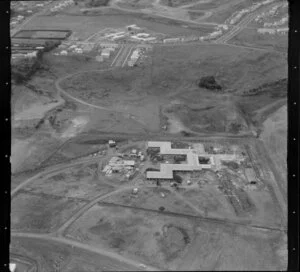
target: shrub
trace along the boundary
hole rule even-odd
[[[201,78],[198,85],[200,86],[198,87],[200,87],[212,90],[221,90],[222,88],[216,81],[214,77],[215,76],[206,76]]]
[[[174,181],[178,183],[182,183],[182,177],[175,173],[174,173],[173,177]]]

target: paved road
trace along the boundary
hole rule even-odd
[[[122,263],[127,269],[124,270],[127,270],[129,266],[132,270],[133,266],[136,270],[141,271],[161,271],[155,267],[149,266],[142,266],[137,262],[133,260],[126,258],[120,255],[113,252],[108,251],[99,247],[94,247],[90,245],[83,244],[79,242],[67,239],[63,237],[54,237],[49,235],[30,233],[11,233],[12,238],[16,237],[36,239],[41,241],[48,242],[56,242],[56,243],[70,246],[74,247],[91,252],[99,254],[106,257],[115,259]],[[121,272],[122,270],[123,272],[124,268],[123,266],[119,268]]]

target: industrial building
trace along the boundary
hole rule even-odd
[[[103,168],[102,172],[103,172],[107,175],[111,175],[111,173],[118,173],[124,171],[128,172],[127,173],[132,171],[135,165],[135,161],[133,160],[123,160],[122,158],[118,157],[112,157],[108,164]]]

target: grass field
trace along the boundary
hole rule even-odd
[[[160,0],[159,3],[166,6],[173,7],[180,7],[186,5],[188,5],[199,2],[199,0]]]
[[[202,36],[211,31],[211,28],[207,27],[196,26],[192,29],[182,27],[179,25],[172,24],[172,20],[168,23],[168,19],[159,19],[161,22],[146,15],[131,14],[109,15],[105,15],[98,16],[83,16],[60,15],[56,16],[54,21],[52,16],[41,16],[34,19],[25,26],[25,29],[30,30],[38,25],[40,29],[49,29],[49,25],[51,25],[51,29],[67,29],[72,30],[82,41],[102,29],[107,28],[119,28],[127,26],[125,25],[135,24],[140,27],[145,28],[151,31],[168,35],[195,35]]]
[[[48,271],[54,271],[58,269],[68,272],[80,271],[80,272],[103,271],[136,271],[136,267],[106,256],[74,247],[57,242],[39,239],[27,238],[19,238],[12,238],[12,244],[14,247],[12,253],[16,252],[25,256],[29,256],[37,263],[39,268]],[[17,267],[21,269],[21,266]]]
[[[68,236],[95,246],[100,245],[110,251],[115,251],[123,255],[143,262],[146,264],[150,264],[164,268],[170,267],[171,262],[176,262],[176,258],[180,258],[185,251],[188,245],[188,241],[192,241],[194,236],[192,224],[189,220],[181,218],[172,218],[168,216],[158,216],[150,213],[115,207],[103,207],[96,205],[87,212],[72,225],[70,230],[67,235]],[[174,229],[174,233],[170,232],[165,229],[168,225],[172,225],[178,228],[179,232]],[[189,239],[184,242],[184,235]]]
[[[231,5],[236,3],[239,1],[233,0],[205,0],[201,1],[194,1],[197,2],[193,5],[188,7],[188,9],[195,10],[212,10],[216,9],[219,10],[223,8],[223,7],[225,8],[229,5]],[[250,2],[247,0],[243,0],[243,2]]]
[[[261,135],[261,138],[264,142],[274,162],[282,175],[284,186],[286,189],[287,175],[287,109],[286,105],[279,109],[266,120],[263,124],[263,131]]]
[[[166,189],[161,188],[143,188],[139,190],[138,195],[133,195],[131,190],[109,197],[103,200],[103,202],[113,203],[117,204],[126,205],[134,207],[139,207],[147,209],[159,210],[161,206],[167,211],[178,213],[197,215],[197,211],[194,210],[180,199],[179,199],[170,191]],[[161,193],[163,193],[164,197],[161,196]]]
[[[224,23],[226,19],[227,19],[236,11],[238,11],[244,8],[246,8],[250,7],[253,2],[250,0],[245,0],[241,1],[237,0],[227,0],[223,1],[221,0],[217,0],[203,5],[203,7],[201,3],[198,7],[200,10],[201,8],[208,9],[212,9],[213,14],[204,21],[213,22],[220,23],[220,24]]]
[[[14,38],[22,38],[41,39],[48,39],[52,38],[53,39],[55,38],[60,39],[64,39],[66,36],[68,31],[50,31],[52,30],[46,31],[33,30],[31,31],[21,31],[15,34]]]
[[[73,224],[69,230],[67,236],[80,241],[96,246],[100,244],[109,251],[115,251],[125,256],[141,261],[146,264],[152,264],[162,269],[181,270],[228,270],[236,267],[240,270],[277,269],[287,264],[279,259],[276,251],[280,248],[276,244],[282,238],[281,233],[266,230],[262,230],[218,224],[162,215],[122,208],[94,206]]]
[[[262,34],[258,33],[256,29],[245,29],[242,31],[229,42],[231,43],[248,46],[256,46],[269,49],[273,49],[278,50],[282,52],[287,52],[288,44],[288,36],[287,34],[283,35],[277,34],[272,35],[270,34]]]
[[[93,198],[96,196],[110,192],[113,188],[111,184],[105,182],[99,177],[97,175],[98,163],[94,163],[89,165],[80,165],[73,168],[68,169],[57,174],[51,176],[44,179],[37,180],[31,183],[27,188],[32,192],[36,194],[43,193],[59,197],[68,197],[80,199],[86,199],[88,200]]]
[[[140,131],[144,129],[158,130],[162,116],[158,115],[160,105],[163,109],[164,114],[171,120],[173,118],[178,119],[192,130],[198,132],[214,132],[243,133],[248,131],[248,121],[254,111],[285,96],[270,92],[265,92],[258,95],[245,97],[239,95],[250,89],[256,88],[265,83],[286,77],[286,64],[284,58],[275,52],[251,51],[247,49],[216,45],[208,46],[185,45],[183,46],[157,46],[151,54],[152,61],[150,66],[142,66],[124,70],[119,69],[101,72],[94,71],[81,73],[68,78],[61,82],[61,87],[74,96],[94,105],[105,106],[123,112],[123,116],[103,111],[101,116],[94,112],[89,114],[90,127],[92,123],[101,129],[112,131],[121,131],[123,122],[130,123]],[[223,90],[218,92],[206,90],[197,86],[198,79],[208,75],[214,75],[218,83],[222,86]],[[93,62],[68,58],[68,62],[62,63],[68,69],[81,69],[74,64],[81,63],[86,67],[95,67]],[[133,119],[128,118],[128,114],[135,115]],[[54,60],[48,59],[49,63],[54,64]],[[62,62],[58,59],[55,63]],[[59,66],[55,69],[60,70]]]
[[[152,3],[154,0],[151,1],[147,0],[126,0],[124,1],[118,1],[117,6],[121,7],[122,8],[137,10],[140,9],[148,8],[152,7]]]

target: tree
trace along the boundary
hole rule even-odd
[[[46,41],[44,45],[44,52],[48,52],[50,51],[59,45],[60,45],[61,42],[58,40],[53,40],[49,41]]]

